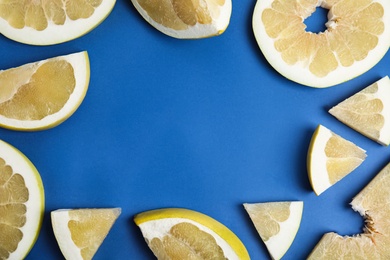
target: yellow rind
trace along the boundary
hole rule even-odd
[[[250,259],[249,255],[244,245],[238,237],[230,230],[225,226],[219,222],[212,218],[202,213],[187,209],[181,208],[166,208],[160,209],[152,210],[137,214],[134,218],[134,222],[135,222],[137,226],[149,221],[170,218],[178,218],[189,219],[209,228],[217,234],[224,240],[228,243],[237,255],[241,260]]]

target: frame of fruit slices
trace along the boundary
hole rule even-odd
[[[253,259],[265,259],[270,255],[241,204],[248,203],[303,200],[304,204],[301,224],[294,240],[284,257],[290,259],[307,257],[325,232],[334,231],[345,236],[361,233],[362,218],[347,205],[388,162],[389,150],[348,127],[327,113],[329,109],[388,74],[389,53],[371,69],[360,76],[331,88],[318,90],[305,87],[284,78],[271,67],[258,47],[251,28],[254,3],[233,1],[230,23],[225,32],[217,37],[197,40],[180,40],[164,35],[149,25],[129,2],[117,1],[111,13],[98,27],[81,37],[67,42],[48,46],[35,46],[18,43],[0,36],[0,69],[5,69],[48,58],[86,50],[89,54],[91,75],[88,91],[83,102],[74,114],[61,124],[49,130],[34,132],[20,132],[0,129],[1,139],[15,146],[33,162],[41,175],[45,190],[46,203],[41,232],[27,259],[46,259],[61,258],[62,254],[54,238],[49,212],[64,208],[122,208],[122,212],[93,259],[122,259],[130,256],[137,259],[149,259],[154,256],[147,246],[138,227],[132,221],[133,215],[153,209],[171,207],[185,207],[204,213],[223,223],[238,236]],[[322,124],[366,150],[368,157],[359,167],[320,196],[314,195],[307,176],[306,158],[311,136],[318,124]]]

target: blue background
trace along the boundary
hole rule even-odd
[[[62,124],[52,129],[38,132],[19,132],[0,129],[0,138],[18,148],[35,164],[41,175],[45,187],[46,205],[44,220],[40,235],[27,259],[62,259],[51,228],[50,211],[63,208],[104,207],[122,207],[122,213],[96,254],[95,259],[154,259],[133,219],[134,214],[153,209],[167,207],[183,207],[202,212],[218,220],[235,232],[245,245],[252,259],[270,259],[267,252],[241,203],[293,200],[304,200],[304,211],[300,228],[294,241],[284,259],[304,259],[326,231],[336,231],[345,236],[362,232],[363,219],[349,207],[350,200],[389,162],[390,150],[368,139],[339,122],[326,111],[334,105],[389,73],[389,53],[372,69],[360,77],[331,88],[315,89],[299,85],[282,77],[268,64],[257,45],[252,30],[251,21],[255,0],[233,1],[233,11],[229,27],[221,36],[198,40],[180,40],[169,37],[152,28],[138,13],[129,0],[119,0],[111,14],[101,25],[85,36],[66,43],[44,47],[23,45],[0,36],[0,68],[5,69],[56,56],[85,50],[89,53],[91,65],[91,80],[86,98],[74,115]],[[306,155],[311,136],[319,123],[367,150],[368,157],[362,165],[340,182],[318,197],[311,190],[306,171]]]

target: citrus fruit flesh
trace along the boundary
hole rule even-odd
[[[111,229],[113,225],[121,213],[121,208],[105,208],[97,209],[90,208],[88,209],[63,209],[52,211],[51,214],[52,225],[55,236],[62,253],[66,259],[71,260],[84,259],[82,260],[91,259],[93,257]]]
[[[289,249],[298,231],[301,222],[303,209],[303,201],[285,201],[283,202],[248,203],[243,204],[258,233],[265,244],[273,260],[274,259],[281,259]]]
[[[3,1],[0,5],[0,33],[13,40],[23,43],[34,45],[48,45],[60,43],[72,40],[86,34],[100,24],[111,12],[115,4],[115,0],[66,0],[30,1]]]
[[[323,88],[339,84],[362,74],[378,63],[388,50],[390,45],[390,2],[386,0],[293,0],[289,1],[281,0],[258,0],[253,15],[253,29],[255,37],[262,52],[269,63],[281,74],[291,80],[307,86]],[[328,10],[328,21],[326,25],[327,29],[323,32],[317,33],[306,31],[305,19],[314,13],[318,5]]]
[[[0,85],[3,86],[0,90],[0,126],[9,129],[29,131],[47,129],[56,126],[64,121],[72,115],[80,105],[84,98],[88,89],[90,74],[89,60],[87,52],[80,52],[78,53],[52,58],[37,62],[27,64],[16,68],[0,71]]]
[[[36,168],[27,157],[14,147],[7,143],[0,140],[0,259],[24,259],[32,248],[39,234],[44,212],[44,191],[41,178]]]
[[[352,208],[359,213],[365,220],[365,226],[362,233],[354,236],[341,236],[333,232],[325,234],[313,250],[308,259],[390,259],[390,220],[389,216],[390,212],[390,164],[387,164],[378,174],[351,202]]]
[[[386,146],[390,145],[390,80],[388,76],[386,76],[343,101],[329,110],[329,113],[336,117],[339,120],[362,134],[379,143]]]
[[[228,26],[232,10],[232,5],[231,0],[198,0],[194,1],[182,0],[132,0],[135,7],[144,19],[147,21],[158,30],[165,34],[175,38],[194,39],[214,36],[222,34]]]
[[[134,217],[134,221],[141,231],[149,247],[158,259],[250,259],[245,247],[236,235],[225,226],[211,217],[195,211],[181,208],[167,208],[148,211],[139,214]]]
[[[346,176],[354,170],[365,160],[366,156],[365,150],[364,150],[353,143],[336,134],[327,128],[319,124],[312,137],[309,148],[307,158],[307,167],[309,179],[314,192],[319,195]]]

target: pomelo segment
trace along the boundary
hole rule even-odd
[[[197,1],[175,0],[132,0],[135,7],[145,20],[158,30],[167,35],[175,38],[184,39],[195,39],[216,36],[222,34],[228,26],[232,10],[232,4],[231,0],[201,0]]]
[[[30,160],[16,148],[9,144],[0,140],[0,259],[24,259],[32,248],[39,234],[43,218],[44,210],[44,190],[42,180],[37,170]]]
[[[327,128],[319,124],[313,135],[310,144],[307,157],[307,164],[308,176],[314,192],[319,195],[349,174],[361,164],[365,160],[366,156],[365,150],[364,150],[353,143],[336,134]]]
[[[329,113],[336,117],[339,120],[369,138],[383,145],[388,146],[390,143],[390,80],[388,76],[386,76],[345,100],[329,110]]]
[[[94,1],[86,0],[50,0],[46,1],[4,1],[0,5],[0,33],[11,39],[22,43],[34,45],[49,45],[56,44],[72,40],[85,34],[97,27],[111,12],[115,4],[116,0],[98,0]]]
[[[134,217],[134,221],[140,229],[149,247],[158,259],[197,259],[200,257],[202,259],[236,259],[244,260],[250,258],[245,247],[237,236],[225,226],[211,217],[196,211],[180,208],[167,208],[143,212]]]
[[[89,85],[90,73],[90,68],[88,55],[86,51],[82,52],[56,57],[23,65],[19,67],[6,70],[0,71],[0,85],[3,86],[0,90],[0,126],[8,129],[26,131],[32,131],[48,129],[56,126],[68,119],[78,108],[84,99]]]
[[[245,203],[244,206],[262,240],[265,244],[273,260],[280,259],[283,257],[290,247],[295,238],[301,223],[303,208],[303,201],[286,201],[284,202],[249,203]]]
[[[359,213],[365,219],[365,226],[361,234],[354,236],[341,236],[333,232],[325,234],[313,250],[308,259],[386,259],[390,259],[390,220],[389,216],[390,212],[390,164],[387,164],[378,174],[351,202],[352,208]]]
[[[339,84],[362,74],[378,63],[388,50],[390,45],[390,0],[360,0],[356,1],[344,0],[307,0],[303,1],[293,0],[288,1],[278,0],[258,0],[253,13],[253,29],[255,37],[262,52],[269,63],[281,74],[291,80],[304,85],[321,88],[328,87]],[[307,32],[304,20],[314,12],[318,6],[329,9],[328,16],[329,20],[326,24],[327,28],[324,32],[318,33]]]
[[[51,214],[52,225],[55,236],[62,253],[67,260],[91,260],[106,237],[117,219],[121,213],[121,208],[85,208],[83,209],[63,209],[52,211]]]

